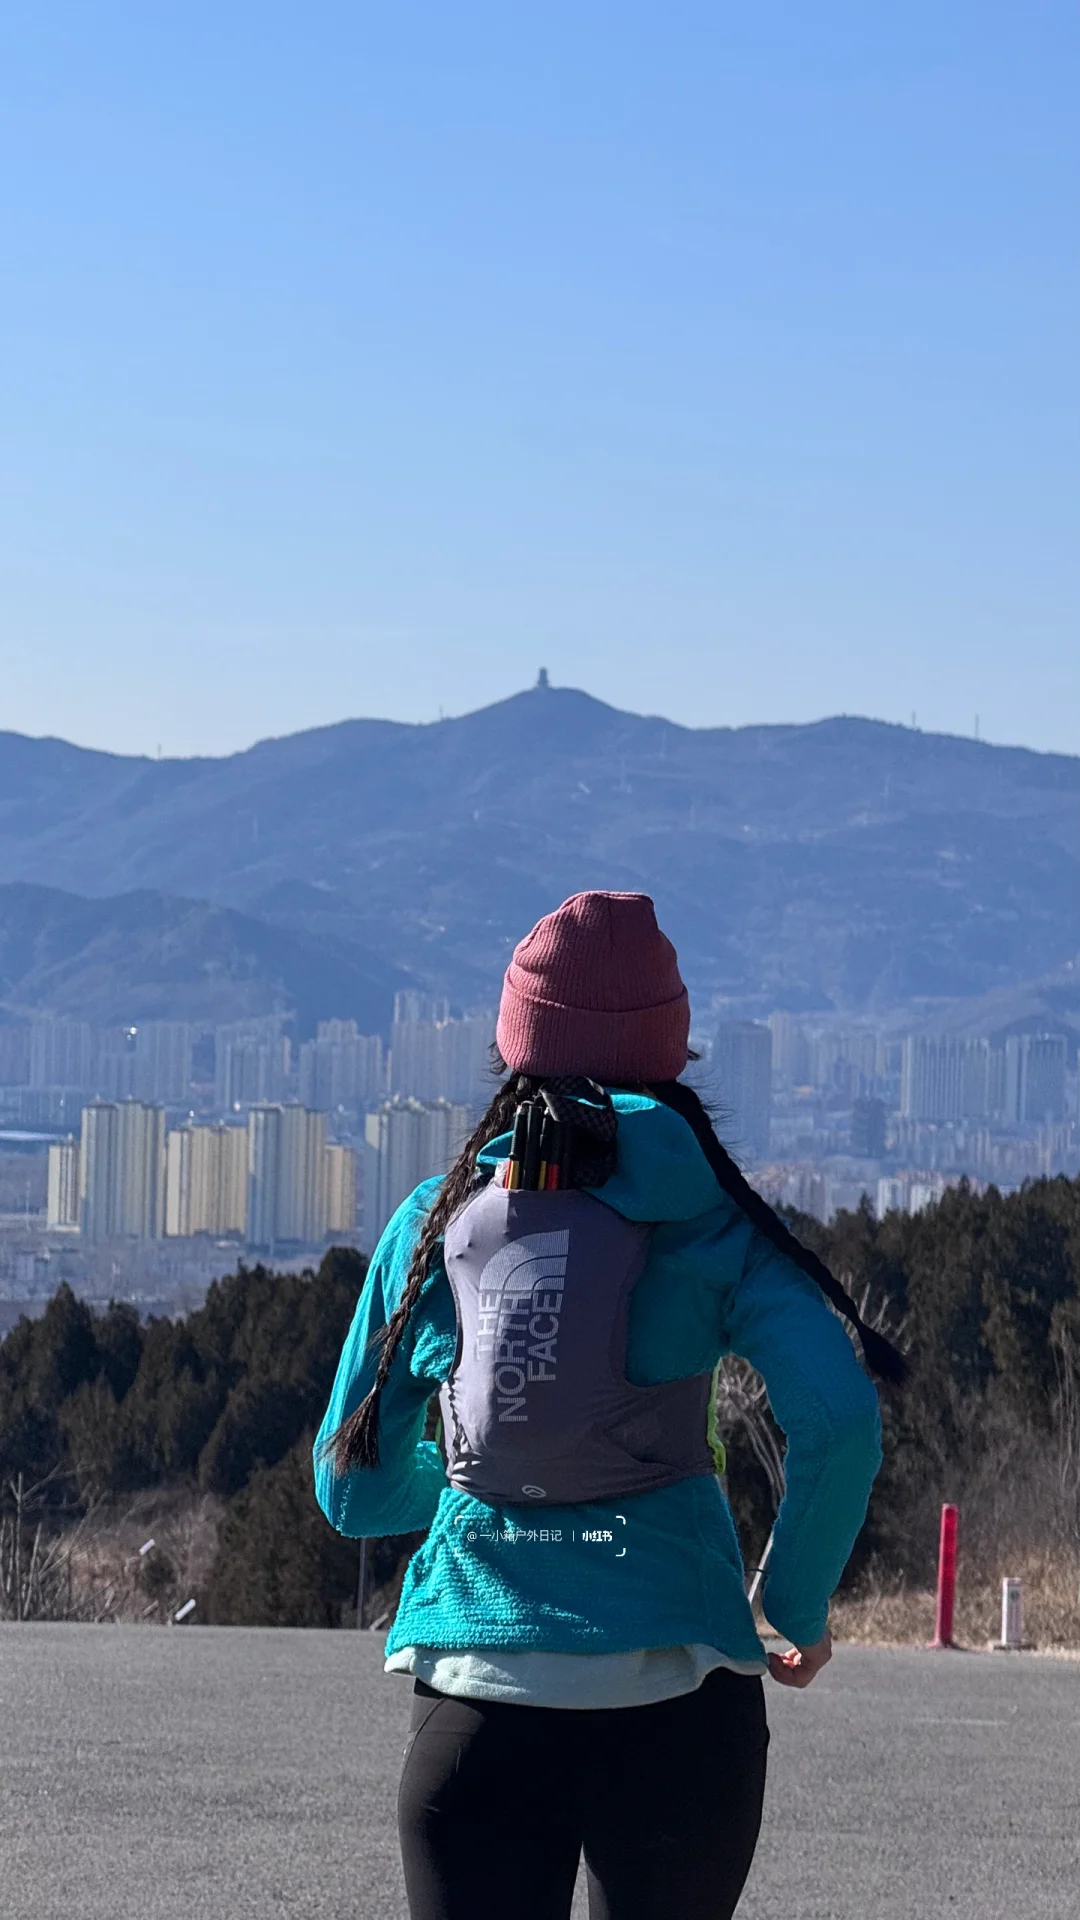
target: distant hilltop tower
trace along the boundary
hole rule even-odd
[[[546,667],[540,667],[536,683],[536,690],[548,690],[550,685],[548,672]]]

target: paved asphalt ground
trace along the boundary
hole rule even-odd
[[[411,1693],[408,1679],[382,1673],[383,1634],[11,1625],[0,1627],[0,1912],[9,1920],[407,1920],[396,1844],[395,1793]],[[1080,1664],[1036,1657],[839,1650],[830,1668],[805,1696],[767,1683],[773,1736],[766,1827],[739,1920],[1074,1920],[1080,1912]],[[582,1879],[573,1920],[586,1920]]]

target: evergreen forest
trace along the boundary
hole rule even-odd
[[[314,1502],[310,1452],[366,1271],[362,1255],[334,1248],[315,1271],[283,1273],[246,1265],[212,1285],[203,1306],[183,1320],[141,1319],[126,1303],[95,1312],[62,1287],[39,1318],[19,1320],[0,1345],[0,1617],[167,1620],[189,1598],[200,1622],[334,1627],[355,1624],[359,1546],[335,1534]],[[844,1587],[851,1593],[932,1586],[939,1504],[954,1499],[961,1507],[963,1552],[973,1577],[991,1579],[1022,1566],[1055,1589],[1054,1637],[1080,1643],[1080,1182],[1057,1178],[1032,1181],[1010,1196],[960,1185],[919,1215],[846,1213],[827,1228],[805,1217],[788,1216],[795,1230],[821,1252],[873,1320],[906,1348],[912,1373],[903,1389],[882,1389],[885,1461]],[[759,1384],[733,1361],[721,1384],[719,1412],[728,1447],[728,1485],[748,1560],[764,1546],[777,1496],[783,1449]],[[390,1617],[407,1559],[422,1535],[367,1543],[367,1623]]]

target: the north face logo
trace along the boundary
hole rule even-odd
[[[526,1384],[556,1379],[557,1346],[570,1239],[569,1229],[524,1235],[499,1250],[486,1265],[479,1280],[477,1301],[478,1313],[475,1358],[494,1363],[494,1378],[500,1422],[527,1422]]]

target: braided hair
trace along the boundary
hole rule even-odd
[[[869,1371],[890,1384],[902,1384],[909,1369],[903,1355],[885,1336],[864,1322],[853,1299],[823,1260],[795,1236],[772,1206],[752,1187],[720,1141],[703,1102],[691,1086],[678,1080],[651,1085],[641,1089],[680,1115],[688,1123],[721,1187],[771,1243],[813,1280],[855,1332]]]
[[[375,1380],[363,1402],[320,1446],[320,1459],[331,1458],[337,1475],[379,1466],[378,1423],[380,1399],[399,1344],[431,1270],[433,1258],[449,1222],[482,1180],[476,1163],[483,1146],[511,1129],[518,1103],[541,1094],[552,1113],[574,1125],[573,1184],[593,1188],[602,1186],[615,1170],[617,1118],[605,1090],[589,1079],[544,1077],[515,1073],[500,1087],[440,1187],[425,1218],[412,1255],[401,1297],[388,1321],[374,1332],[369,1346],[380,1348]],[[624,1089],[649,1096],[677,1113],[689,1125],[721,1187],[774,1246],[809,1276],[854,1329],[870,1372],[896,1385],[905,1379],[908,1367],[902,1355],[884,1336],[866,1324],[846,1289],[817,1254],[800,1242],[766,1200],[753,1189],[719,1139],[700,1096],[687,1083],[678,1080],[647,1085],[637,1083]],[[506,1069],[493,1050],[496,1072]]]
[[[541,1082],[534,1077],[516,1074],[498,1088],[488,1108],[445,1177],[426,1216],[411,1259],[400,1300],[385,1325],[376,1330],[369,1345],[381,1348],[373,1387],[354,1412],[321,1444],[320,1458],[332,1457],[335,1472],[341,1477],[352,1470],[379,1466],[378,1423],[380,1399],[398,1346],[430,1272],[435,1251],[451,1218],[469,1197],[480,1178],[477,1168],[478,1154],[489,1141],[510,1130],[518,1103],[538,1092]],[[496,1070],[505,1071],[502,1061],[496,1060]]]

